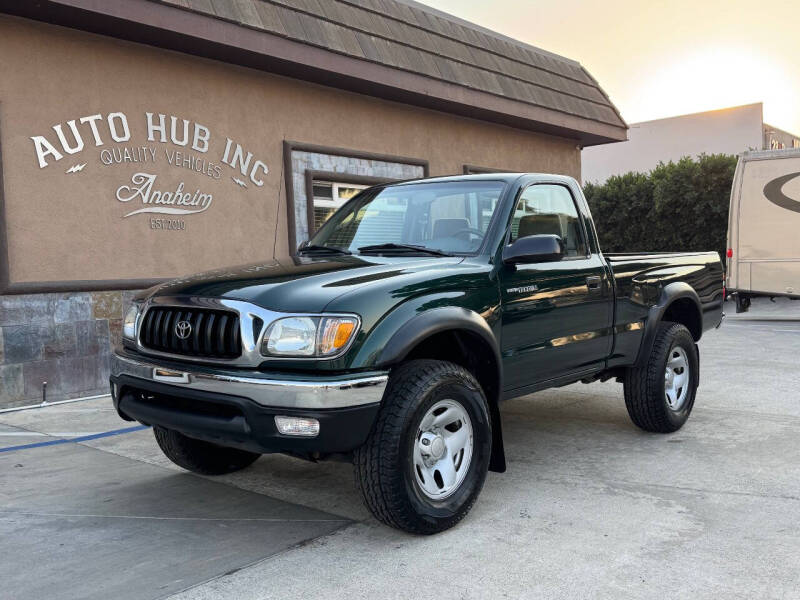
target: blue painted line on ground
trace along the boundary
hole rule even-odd
[[[130,433],[143,430],[149,428],[148,426],[140,425],[138,426],[120,429],[67,439],[62,438],[41,442],[0,448],[0,453],[49,446],[71,443],[75,443]]]

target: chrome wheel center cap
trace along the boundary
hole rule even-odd
[[[438,460],[444,455],[446,448],[444,440],[441,436],[437,436],[432,440],[430,448],[432,457]]]
[[[434,463],[442,458],[446,451],[446,444],[442,436],[432,432],[425,432],[421,437],[419,441],[420,451],[429,463]]]

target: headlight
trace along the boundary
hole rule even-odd
[[[262,343],[262,354],[266,356],[291,357],[312,357],[323,358],[335,356],[347,348],[357,331],[359,322],[356,316],[291,316],[276,320],[269,326]]]
[[[122,334],[123,338],[133,341],[136,339],[136,329],[139,313],[139,306],[133,303],[126,313],[123,321]]]

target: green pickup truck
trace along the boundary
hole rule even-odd
[[[563,176],[519,173],[445,177],[380,185],[362,191],[334,213],[293,258],[209,272],[165,283],[141,294],[125,314],[122,343],[112,357],[111,390],[120,417],[151,425],[160,448],[177,465],[202,474],[222,474],[245,468],[264,453],[280,452],[307,459],[342,458],[353,461],[357,485],[368,508],[383,523],[414,533],[435,533],[453,526],[465,516],[480,493],[488,470],[505,471],[500,401],[556,386],[614,378],[623,383],[625,404],[633,422],[646,431],[666,433],[680,429],[693,409],[699,380],[698,339],[722,321],[723,273],[718,253],[602,254],[588,206],[576,180]]]

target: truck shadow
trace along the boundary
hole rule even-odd
[[[601,389],[605,394],[587,393],[584,385],[543,392],[506,402],[501,407],[509,475],[492,476],[487,488],[492,487],[500,494],[506,485],[520,486],[519,476],[525,478],[562,468],[566,465],[583,463],[598,450],[606,454],[627,451],[647,436],[633,426],[625,410],[621,387],[606,383]],[[326,461],[316,463],[278,454],[264,456],[244,471],[213,479],[238,487],[359,521],[371,519],[355,487],[352,465],[346,462]],[[530,482],[531,494],[535,492],[535,483]]]

